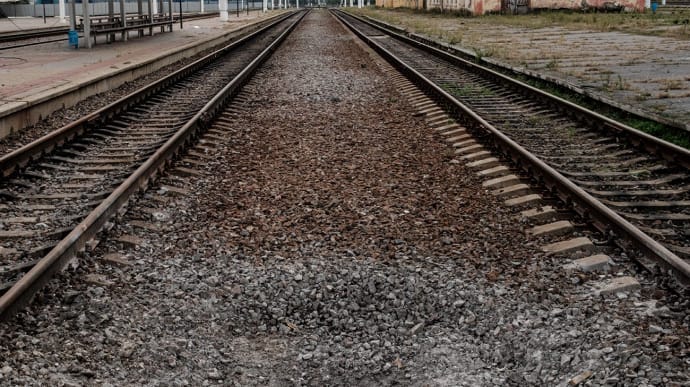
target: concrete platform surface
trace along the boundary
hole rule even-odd
[[[615,27],[600,31],[601,25],[593,25],[588,29],[586,24],[568,28],[555,24],[531,28],[506,24],[511,21],[484,17],[466,18],[381,9],[359,11],[369,16],[439,42],[450,43],[456,48],[473,54],[489,62],[495,62],[529,73],[541,74],[546,78],[570,85],[630,110],[644,112],[648,116],[665,120],[690,130],[690,28],[686,25],[688,14],[662,16],[669,18],[668,24],[648,33],[614,31]]]
[[[15,32],[19,32],[25,30],[46,28],[65,27],[69,27],[69,18],[66,18],[64,23],[61,23],[57,17],[47,17],[44,24],[43,18],[31,17],[12,17],[8,18],[0,18],[0,33]]]
[[[255,11],[235,17],[231,16],[229,21],[223,22],[218,18],[211,18],[185,21],[183,29],[179,29],[179,23],[175,24],[172,32],[161,33],[159,29],[155,29],[153,36],[133,37],[136,32],[131,32],[131,38],[127,42],[117,41],[110,44],[100,43],[91,49],[82,48],[76,49],[68,47],[67,41],[6,50],[0,56],[0,118],[57,94],[76,89],[82,85],[138,66],[156,59],[195,45],[276,15],[284,10],[265,12]],[[25,19],[12,19],[14,23],[20,22],[23,27],[42,24],[42,19],[27,18]],[[0,19],[0,26],[7,27],[8,19]]]

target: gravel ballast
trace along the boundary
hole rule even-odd
[[[242,92],[225,140],[208,149],[209,160],[199,177],[166,176],[160,183],[185,189],[188,194],[155,187],[134,203],[106,240],[57,278],[29,309],[0,327],[0,384],[95,385],[417,385],[421,386],[534,385],[685,385],[689,384],[688,303],[651,286],[649,279],[634,273],[644,285],[642,292],[605,298],[588,295],[583,278],[559,270],[567,259],[544,254],[526,235],[518,214],[487,194],[475,174],[464,167],[393,86],[388,69],[324,10],[312,11]],[[115,241],[123,235],[137,235],[137,245]],[[133,225],[142,220],[154,226],[146,229]],[[631,274],[630,268],[619,266],[620,274]]]

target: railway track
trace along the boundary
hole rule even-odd
[[[7,50],[17,48],[26,47],[34,45],[51,43],[67,40],[68,27],[54,27],[50,28],[45,28],[10,32],[0,34],[0,50]]]
[[[70,28],[61,26],[59,27],[53,27],[33,29],[28,30],[12,31],[0,33],[0,43],[13,42],[19,40],[41,37],[52,36],[62,34],[67,32]]]
[[[76,254],[91,243],[99,230],[109,227],[109,219],[123,209],[130,197],[162,171],[172,158],[191,142],[251,75],[258,65],[270,55],[303,17],[305,12],[289,13],[265,27],[100,110],[0,158],[0,169],[5,177],[0,183],[0,213],[4,220],[0,234],[0,319],[6,319],[20,308],[59,270]]]
[[[70,27],[51,27],[47,28],[42,28],[26,30],[5,32],[0,34],[0,51],[42,44],[54,43],[55,42],[67,41],[67,34]],[[183,21],[215,17],[216,13],[206,13],[202,14],[189,14],[183,15]],[[179,23],[179,16],[175,15],[174,23]]]
[[[480,137],[491,139],[491,143],[526,172],[528,178],[537,180],[553,196],[562,199],[618,244],[628,247],[632,243],[655,262],[642,262],[649,268],[659,267],[673,272],[678,280],[687,284],[690,273],[690,151],[653,137],[483,67],[366,22],[349,14],[333,11],[346,25],[423,89],[428,91]]]

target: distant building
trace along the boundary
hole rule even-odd
[[[402,7],[415,9],[440,10],[451,12],[466,12],[476,15],[501,12],[524,13],[530,10],[549,9],[568,9],[572,10],[591,9],[606,11],[619,11],[623,10],[634,11],[643,11],[645,6],[645,0],[619,0],[615,1],[607,0],[376,0],[376,6],[386,8],[397,8]]]

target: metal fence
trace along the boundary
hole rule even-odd
[[[43,17],[45,8],[45,16],[50,17],[59,15],[59,11],[58,4],[6,4],[0,4],[0,9],[7,17]],[[178,13],[180,10],[180,3],[182,7],[182,12],[200,12],[201,8],[200,1],[185,1],[173,0],[173,13]],[[90,15],[108,15],[108,2],[88,3]],[[214,12],[218,11],[218,0],[204,0],[204,12]],[[228,0],[228,10],[232,11],[238,8],[246,10],[246,0],[238,2]],[[125,3],[125,9],[127,13],[138,13],[137,2],[128,2]],[[254,1],[249,0],[249,5],[250,9],[256,9],[262,7],[262,2],[258,0]],[[114,7],[116,14],[120,12],[120,5],[118,0],[115,0]],[[148,1],[144,0],[143,5],[144,14],[148,14]],[[76,3],[76,9],[77,15],[81,15],[82,4]],[[165,0],[163,9],[158,11],[168,13],[168,2]],[[66,12],[69,12],[69,4],[66,4]]]

